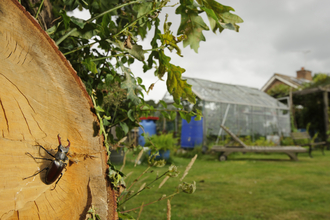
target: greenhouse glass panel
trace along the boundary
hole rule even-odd
[[[204,140],[204,144],[209,144],[224,139],[227,134],[219,126],[223,124],[237,136],[251,136],[252,141],[260,137],[267,137],[268,135],[289,136],[291,131],[289,110],[288,106],[282,103],[258,89],[243,86],[220,83],[194,78],[185,78],[188,83],[192,85],[192,91],[197,97],[199,103],[203,103],[202,112],[203,112]],[[162,100],[168,103],[173,103],[171,96],[167,93]],[[193,109],[191,105],[190,110]]]

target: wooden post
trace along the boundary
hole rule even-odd
[[[292,117],[290,121],[291,121],[293,126],[295,127],[290,129],[294,131],[296,128],[297,130],[297,124],[295,118],[295,111],[293,101],[292,87],[290,87],[290,91],[289,95],[290,101],[290,105],[291,117]]]
[[[325,141],[327,141],[328,137],[327,131],[329,130],[329,124],[328,107],[329,106],[328,99],[328,93],[327,91],[323,91],[323,95],[324,111],[324,117],[325,133],[325,137],[326,137]],[[328,142],[327,145],[329,145]]]
[[[107,179],[107,158],[106,151],[103,146],[103,137],[98,135],[98,120],[95,114],[91,111],[93,104],[83,84],[70,64],[58,49],[54,42],[40,27],[34,18],[15,0],[0,0],[0,135],[0,219],[85,219],[87,212],[93,205],[101,219],[116,219],[116,196]],[[49,166],[49,161],[37,161],[25,154],[28,152],[35,157],[47,157],[46,153],[37,146],[39,143],[54,154],[58,145],[57,137],[58,133],[62,138],[62,142],[65,146],[70,139],[69,161],[64,174],[53,191],[54,184],[48,185],[44,183],[45,173],[23,180],[23,178],[33,175],[37,171]]]

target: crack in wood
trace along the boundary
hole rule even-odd
[[[45,193],[45,197],[48,202],[50,206],[53,210],[56,214],[56,212],[54,208],[50,202],[49,201]]]
[[[13,62],[16,62],[16,64],[20,64],[21,66],[26,62],[28,57],[30,54],[29,55],[30,46],[27,51],[13,38],[9,35],[11,34],[6,32],[4,41],[7,42],[6,46],[2,48],[0,48],[0,53],[2,54],[8,59],[12,58]],[[29,61],[29,64],[33,59],[32,57]],[[24,51],[25,53],[24,57],[22,57],[23,53]]]
[[[24,59],[21,65],[23,65],[25,62],[29,54],[29,49],[25,55]],[[30,63],[32,60],[31,58]]]
[[[6,115],[5,109],[2,102],[1,97],[0,99],[0,104],[2,108],[4,116],[6,122],[7,128],[8,134],[9,132],[9,124],[8,119]],[[4,132],[2,129],[2,135],[4,138]]]
[[[38,205],[37,204],[35,200],[34,203],[37,209],[38,213],[40,212],[39,209]],[[39,216],[39,218],[40,218],[40,217]]]
[[[17,86],[8,78],[3,74],[1,72],[0,75],[1,75],[15,87],[16,87],[16,88],[26,100],[29,106],[30,106],[34,113],[36,113],[34,109],[30,103],[28,99],[24,94],[18,87],[19,86]]]
[[[32,117],[36,123],[38,127],[45,135],[46,136],[42,138],[46,138],[47,137],[47,133],[44,131],[42,129],[38,122],[32,114],[31,115]]]
[[[18,57],[18,61],[17,63],[18,65],[21,61],[21,56],[24,50],[23,47]]]
[[[12,52],[10,52],[10,53],[7,57],[6,59],[9,59],[12,54]]]
[[[17,102],[16,98],[14,98],[18,106],[25,121],[28,129],[31,136],[33,136],[29,125],[27,120],[24,114],[24,113],[21,108],[18,101]]]
[[[83,138],[81,134],[78,130],[79,129],[74,128],[74,129],[79,135],[81,139],[82,141],[83,139]]]
[[[17,48],[18,43],[16,41],[15,47],[13,51],[13,53],[15,53]]]

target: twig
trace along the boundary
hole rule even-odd
[[[152,181],[148,184],[142,189],[138,191],[134,194],[121,203],[116,206],[118,207],[122,205],[132,198],[134,197],[143,191],[156,181],[158,180],[167,174],[169,171],[166,171],[166,172],[162,174],[162,175],[158,177],[154,180]]]
[[[88,47],[93,45],[98,42],[94,42],[89,44],[88,44],[80,47],[68,52],[63,54],[64,55],[66,56],[67,55],[77,51],[86,47]]]
[[[147,169],[141,173],[139,177],[136,179],[134,181],[126,191],[129,191],[136,182],[138,182],[138,180],[152,167],[149,167],[151,166],[147,167]],[[121,194],[118,201],[119,202],[122,200],[123,196],[122,195],[124,194]]]
[[[94,17],[89,19],[90,20],[85,21],[84,24],[85,24],[89,23],[106,14],[116,10],[123,7],[133,4],[140,2],[138,1],[131,1],[133,2],[129,2],[118,6],[110,9]],[[57,41],[56,40],[56,45],[58,45],[74,32],[78,29],[76,28],[74,28],[68,32],[64,35]]]
[[[169,198],[167,201],[167,220],[171,220],[171,204]]]
[[[34,18],[38,19],[38,16],[40,12],[44,2],[44,0],[42,0],[37,12],[36,17]]]
[[[188,173],[195,161],[198,155],[196,154],[191,160],[189,164],[187,166],[184,172],[182,177],[181,177],[180,181],[182,181]]]
[[[162,200],[170,198],[174,196],[180,192],[175,192],[177,193],[174,193],[166,197],[164,197],[160,199],[154,201],[147,204],[143,205],[143,207],[147,206]],[[140,208],[140,206],[129,210],[128,210],[120,212],[120,213],[124,214],[122,213],[127,213],[135,210]]]
[[[144,206],[143,207],[144,203],[143,201],[138,215],[137,220],[139,220],[141,214]]]

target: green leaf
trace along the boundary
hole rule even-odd
[[[126,219],[130,219],[134,220],[136,218],[134,218],[128,214],[126,213],[122,213],[118,212],[118,215],[119,219],[126,220]]]
[[[78,26],[82,29],[84,28],[85,24],[85,20],[79,19],[80,18],[71,17],[71,19],[72,23],[76,24]]]
[[[191,120],[191,117],[188,113],[185,118],[185,119],[189,124]]]
[[[154,2],[152,1],[141,1],[141,3],[139,4],[135,4],[133,7],[134,11],[137,11],[137,18],[141,17],[142,16],[148,14],[152,9]],[[142,25],[143,25],[143,24],[147,19],[147,15],[146,17],[138,20],[139,24]]]
[[[186,113],[179,111],[180,116],[181,118],[186,120]]]
[[[164,75],[167,70],[168,75],[166,83],[168,92],[173,96],[175,103],[180,104],[180,98],[185,99],[192,103],[196,102],[195,96],[192,91],[191,89],[191,85],[189,85],[186,81],[181,78],[182,73],[186,70],[178,66],[176,66],[168,62],[172,59],[171,58],[165,55],[163,50],[162,50],[160,51],[159,52],[159,61],[160,65],[158,69],[158,74],[160,74]]]
[[[195,119],[193,120],[197,121],[199,121],[203,118],[202,117],[201,115],[196,115]]]
[[[94,63],[90,57],[88,57],[88,58],[82,61],[82,63],[86,66],[88,70],[95,74],[97,73],[97,67],[95,63]]]
[[[65,28],[66,29],[68,29],[70,25],[68,24],[70,24],[70,20],[71,20],[69,16],[67,16],[66,11],[62,10],[60,12],[61,17],[62,17]]]
[[[159,103],[160,104],[166,109],[167,108],[167,104],[162,100],[160,100]]]
[[[125,51],[126,49],[129,53],[130,54],[134,57],[140,61],[144,61],[145,57],[144,56],[145,51],[143,50],[142,46],[138,45],[133,45],[132,49],[129,49],[125,48]]]
[[[204,23],[203,18],[198,15],[198,11],[196,7],[193,5],[193,1],[190,1],[180,0],[181,5],[176,9],[175,13],[181,15],[181,21],[180,26],[178,30],[178,34],[182,34],[187,36],[187,39],[183,40],[183,46],[185,47],[189,45],[197,54],[199,46],[200,41],[205,41],[205,38],[202,32],[202,31],[207,30],[209,30],[208,26]]]
[[[133,117],[134,111],[131,109],[130,109],[127,114],[128,118],[132,121],[135,121],[134,115]]]
[[[159,35],[162,43],[162,45],[168,46],[167,47],[171,52],[174,48],[176,50],[178,55],[182,57],[181,52],[181,50],[177,44],[178,43],[181,41],[177,41],[175,37],[170,30],[171,22],[167,22],[167,15],[164,24],[164,34],[161,34]],[[183,40],[185,38],[179,38]]]
[[[125,122],[121,122],[119,123],[121,127],[125,134],[126,136],[127,132],[128,134],[129,128]]]
[[[183,109],[183,106],[181,104],[173,103],[173,106],[179,109]]]
[[[167,71],[167,66],[168,66],[171,59],[172,58],[168,57],[165,55],[163,50],[161,50],[161,52],[160,50],[158,54],[159,62],[159,66],[155,74],[157,75],[160,80],[164,80],[162,78]]]
[[[103,118],[105,118],[107,120],[111,120],[111,116],[108,116],[104,115]]]
[[[170,114],[170,120],[174,120],[175,119],[177,114],[176,115],[176,111],[171,111]]]
[[[110,125],[110,122],[104,118],[102,121],[103,121],[103,125],[106,126]]]
[[[49,35],[54,34],[56,32],[58,25],[55,25],[50,28],[46,30],[46,33]]]
[[[77,30],[70,34],[70,36],[76,37],[79,38],[87,39],[88,40],[92,38],[95,34],[95,32],[98,32],[95,30],[90,30],[85,29],[81,30]]]
[[[110,86],[112,82],[114,79],[113,75],[109,74],[107,74],[105,80],[105,84],[108,86]]]
[[[214,0],[197,0],[197,2],[201,5],[201,9],[205,11],[207,13],[210,23],[212,31],[215,33],[218,28],[220,32],[224,29],[224,28],[237,31],[238,33],[239,27],[236,23],[242,23],[243,21],[240,17],[234,14],[230,13],[230,11],[234,11],[233,7],[223,5]]]
[[[178,104],[180,103],[180,98],[185,99],[187,99],[189,102],[194,103],[196,102],[195,96],[193,93],[191,87],[193,87],[186,82],[186,81],[181,78],[182,73],[186,71],[181,67],[170,64],[168,67],[168,77],[166,82],[169,93],[173,96],[175,102]]]
[[[165,118],[170,120],[171,119],[170,116],[167,112],[163,111],[161,111],[161,113]]]
[[[95,106],[96,111],[101,112],[105,112],[103,108],[99,106]]]
[[[139,104],[140,100],[137,95],[136,90],[139,90],[139,86],[136,84],[136,80],[130,75],[130,71],[129,69],[125,67],[121,64],[122,71],[123,71],[126,77],[124,81],[122,82],[121,87],[123,89],[127,89],[127,98],[131,100],[135,105]]]

